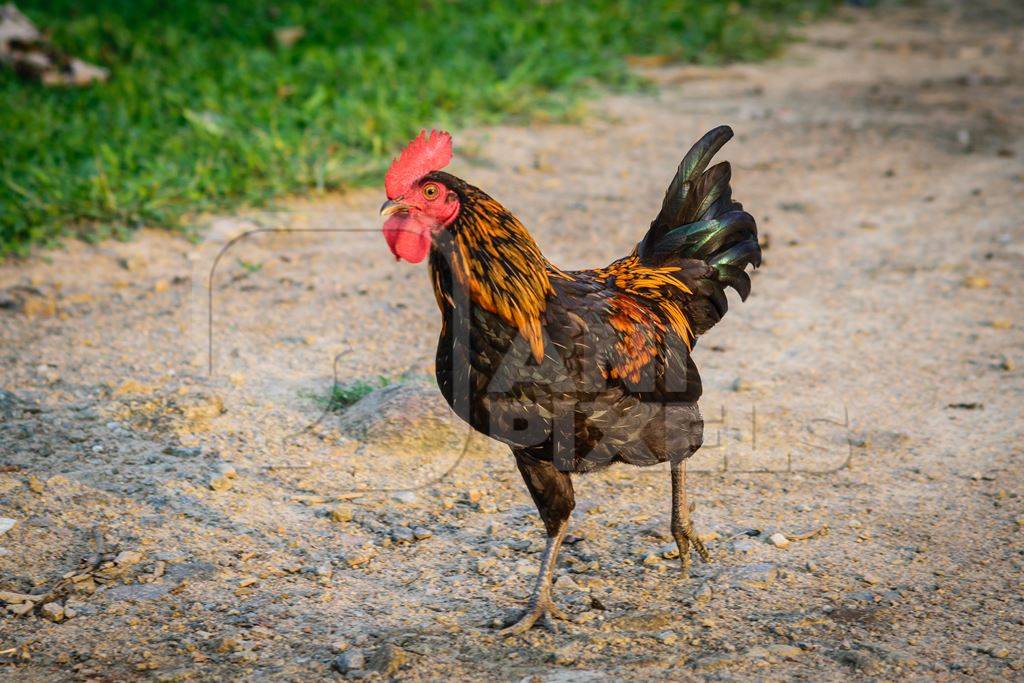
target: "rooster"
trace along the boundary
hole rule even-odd
[[[552,618],[565,618],[551,600],[552,575],[575,501],[571,475],[598,470],[616,462],[645,466],[669,461],[672,487],[671,530],[678,547],[684,576],[689,573],[691,548],[705,563],[710,558],[691,521],[685,483],[685,462],[702,444],[703,423],[697,404],[703,388],[691,352],[697,338],[719,321],[728,309],[725,287],[733,287],[744,301],[752,288],[746,265],[759,266],[761,257],[754,218],[731,198],[729,163],[708,166],[713,156],[733,136],[730,127],[721,126],[707,133],[684,157],[646,234],[629,255],[602,269],[566,271],[547,261],[522,222],[484,191],[442,170],[452,158],[451,135],[441,131],[421,132],[392,163],[385,177],[384,236],[395,257],[416,264],[429,257],[430,278],[442,318],[435,373],[441,392],[456,414],[479,432],[509,445],[546,530],[547,540],[533,594],[526,608],[508,623],[503,635],[522,633],[539,623],[553,629]]]

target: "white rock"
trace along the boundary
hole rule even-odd
[[[40,609],[40,615],[47,619],[54,622],[61,622],[64,618],[64,609],[60,604],[53,602],[43,605]]]
[[[790,543],[789,539],[782,533],[777,532],[772,534],[769,538],[769,542],[776,547],[782,549],[787,548]]]
[[[141,561],[142,557],[142,553],[135,551],[121,551],[115,558],[115,563],[119,566],[127,566],[135,564]]]
[[[10,518],[0,517],[0,535],[4,534],[10,530],[17,524],[17,520]]]

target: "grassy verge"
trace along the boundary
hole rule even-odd
[[[785,38],[785,26],[828,8],[834,0],[494,0],[402,0],[338,3],[323,0],[230,2],[130,0],[22,0],[19,7],[69,53],[112,69],[109,83],[80,90],[47,89],[0,72],[0,254],[22,253],[32,244],[48,244],[65,234],[93,237],[122,234],[139,225],[181,226],[185,214],[246,203],[258,204],[283,193],[378,181],[389,156],[421,126],[484,123],[510,117],[563,117],[594,87],[622,88],[637,84],[624,63],[626,54],[656,54],[696,63],[759,59],[772,54]],[[301,26],[305,35],[287,48],[274,40],[275,29]]]

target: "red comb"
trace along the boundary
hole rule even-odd
[[[418,179],[431,172],[443,169],[450,162],[452,155],[451,135],[444,131],[431,130],[429,137],[425,130],[410,143],[392,163],[385,177],[386,193],[389,199],[395,199],[404,195]]]

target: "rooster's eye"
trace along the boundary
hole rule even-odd
[[[428,200],[432,200],[436,198],[439,194],[439,187],[435,184],[427,184],[423,189],[423,194]]]

